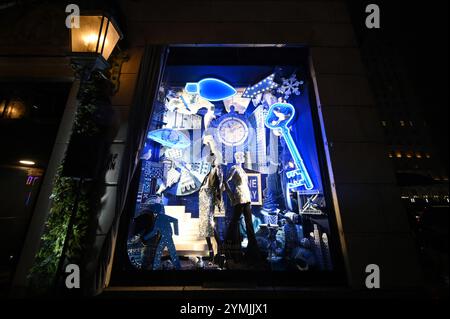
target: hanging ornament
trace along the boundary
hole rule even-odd
[[[183,151],[180,149],[176,149],[168,148],[164,151],[164,155],[168,158],[167,159],[174,161],[178,161],[181,160],[183,156]]]
[[[190,171],[191,167],[188,163],[186,167],[181,167],[181,174],[180,179],[178,183],[176,194],[178,196],[183,196],[190,195],[200,189],[201,183]]]
[[[197,114],[200,109],[205,108],[209,109],[214,105],[206,99],[202,98],[198,95],[189,94],[185,91],[175,94],[171,94],[166,97],[166,101],[165,105],[168,111],[175,111],[179,113],[188,115]]]
[[[237,88],[236,91],[237,91],[236,95],[224,100],[224,105],[227,112],[230,112],[230,108],[232,104],[234,107],[235,112],[240,114],[244,114],[251,100],[250,98],[244,98],[243,95],[245,88]]]
[[[271,90],[278,87],[278,84],[274,82],[275,73],[273,73],[261,81],[252,86],[247,88],[243,94],[242,97],[247,98],[253,98],[257,95]]]
[[[206,131],[209,127],[211,123],[215,118],[216,120],[216,116],[214,112],[215,112],[213,107],[211,108],[209,108],[203,117],[204,125]]]
[[[190,141],[186,135],[176,130],[166,128],[155,130],[148,133],[147,138],[157,142],[167,147],[178,149],[182,149],[190,146]]]
[[[284,96],[284,100],[288,100],[290,96],[290,95],[294,94],[296,95],[300,95],[301,93],[299,89],[299,86],[303,84],[303,81],[298,81],[294,72],[289,78],[282,78],[282,85],[278,88],[277,92],[283,94]]]
[[[182,113],[187,114],[197,114],[199,110],[203,108],[210,109],[215,105],[203,98],[198,95],[192,95],[184,91],[181,96],[180,98],[183,102],[185,109],[178,112]]]
[[[257,107],[260,103],[262,99],[262,93],[257,94],[253,99],[252,97],[252,102],[255,107]]]
[[[271,92],[267,92],[263,94],[261,102],[262,103],[265,105],[269,107],[274,104],[277,103],[277,98]]]
[[[215,78],[206,78],[196,83],[190,82],[186,83],[185,88],[186,92],[190,94],[197,94],[201,97],[209,101],[221,101],[230,97],[236,94],[236,90],[232,86],[225,82]]]
[[[168,92],[165,99],[165,105],[166,109],[173,112],[174,111],[180,108],[184,108],[183,101],[180,99],[181,93],[174,90],[168,90]]]

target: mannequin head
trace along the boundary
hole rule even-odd
[[[215,164],[216,156],[215,157],[214,153],[210,153],[210,154],[206,156],[206,162],[210,163],[211,164]]]
[[[234,155],[235,160],[237,164],[243,164],[245,161],[245,154],[242,152],[236,152]]]

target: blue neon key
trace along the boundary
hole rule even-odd
[[[291,121],[295,114],[295,109],[290,103],[274,103],[269,109],[265,122],[266,127],[272,130],[276,130],[280,132],[285,140],[294,162],[297,169],[286,173],[288,178],[293,178],[298,175],[301,178],[293,183],[295,187],[304,185],[307,190],[313,189],[313,184],[299,152],[290,133],[289,129],[287,126]]]

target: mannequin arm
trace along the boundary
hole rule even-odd
[[[232,203],[232,205],[234,205],[234,201],[235,201],[233,192],[232,191],[227,182],[224,183],[224,184],[226,192],[228,196]]]
[[[229,183],[233,178],[236,171],[233,167],[228,177],[224,183],[224,186],[228,196],[232,203],[233,206],[235,201],[234,195],[229,184]]]
[[[236,169],[233,167],[232,167],[230,172],[225,182],[228,186],[228,184],[233,178],[236,172]]]
[[[177,235],[179,235],[178,220],[176,218],[175,221],[173,223],[174,227],[174,231],[175,235],[179,236]]]
[[[175,235],[179,235],[178,221],[179,220],[175,218],[168,215],[164,215],[165,218],[171,223],[173,223],[174,229],[174,231]]]
[[[219,163],[218,170],[219,186],[221,192],[225,191],[226,189],[226,187],[224,181],[223,173],[222,169]]]

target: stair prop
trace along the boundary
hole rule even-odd
[[[199,218],[192,218],[191,213],[185,213],[185,206],[165,206],[165,213],[170,216],[178,219],[179,235],[173,235],[173,239],[177,252],[178,256],[209,256],[208,247],[205,238],[199,237]]]

